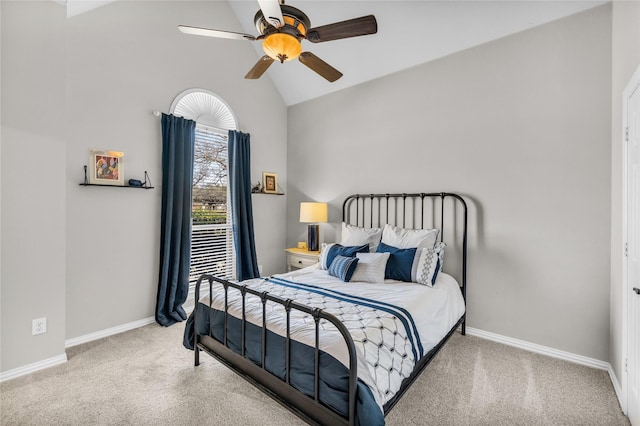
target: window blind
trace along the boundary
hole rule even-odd
[[[222,278],[235,279],[235,251],[233,243],[233,234],[228,185],[228,145],[226,132],[201,125],[197,125],[195,135],[193,192],[192,201],[192,226],[190,282],[193,286],[201,274],[206,273],[213,274]]]

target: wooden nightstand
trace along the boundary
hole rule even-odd
[[[287,271],[289,272],[296,269],[300,269],[306,267],[319,263],[320,251],[308,251],[307,249],[291,248],[286,249],[287,263]]]

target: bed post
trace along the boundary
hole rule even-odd
[[[467,262],[467,218],[468,214],[467,207],[466,203],[462,197],[458,196],[457,197],[463,205],[464,209],[463,238],[463,254],[462,287],[462,294],[466,306],[466,284]],[[465,310],[464,319],[461,326],[461,334],[464,335],[466,334],[466,308]]]
[[[198,280],[196,284],[195,292],[194,297],[193,324],[194,344],[194,366],[199,366],[200,361],[199,360],[198,334],[196,329],[197,325],[196,316],[197,318],[197,312],[198,302],[200,298],[200,289],[201,283],[205,275],[202,275]]]

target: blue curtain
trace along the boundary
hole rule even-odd
[[[259,277],[259,273],[255,248],[251,192],[250,157],[250,135],[231,130],[228,139],[229,173],[229,178],[234,238],[236,254],[237,276],[239,281]]]
[[[191,215],[193,168],[195,132],[196,122],[170,115],[162,114],[162,195],[160,261],[156,313],[155,318],[160,325],[167,326],[184,320],[188,317],[182,306],[188,296],[191,240]]]

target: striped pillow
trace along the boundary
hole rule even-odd
[[[349,282],[350,281],[358,263],[359,259],[355,257],[348,257],[339,255],[334,258],[329,267],[328,272],[331,275],[340,279],[345,282]]]

